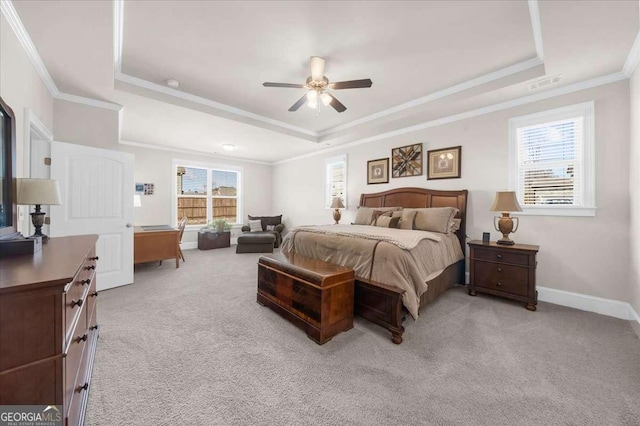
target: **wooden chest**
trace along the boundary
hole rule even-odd
[[[200,230],[198,233],[198,250],[208,250],[212,249],[230,247],[231,231],[223,232],[214,232],[207,230]]]
[[[310,338],[319,344],[323,344],[342,331],[353,328],[354,294],[354,270],[322,261],[301,256],[278,253],[277,254],[261,256],[258,263],[258,281],[257,302],[270,308],[304,330]]]

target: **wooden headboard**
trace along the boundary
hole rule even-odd
[[[415,208],[442,207],[453,207],[459,210],[455,218],[461,219],[461,224],[459,229],[456,233],[460,242],[463,253],[465,252],[466,242],[466,215],[468,190],[451,191],[433,190],[422,188],[398,188],[382,192],[367,194],[361,194],[359,206],[372,207],[392,207]]]

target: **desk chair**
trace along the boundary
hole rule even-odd
[[[178,226],[179,232],[179,243],[181,243],[183,234],[184,232],[187,221],[187,217],[183,217],[180,221]],[[179,253],[184,263],[186,261],[184,257],[183,253],[180,247],[179,245]]]

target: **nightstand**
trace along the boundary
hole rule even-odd
[[[470,252],[470,268],[469,295],[475,296],[476,292],[480,292],[524,302],[527,310],[536,311],[537,297],[535,273],[536,267],[536,256],[540,246],[519,244],[510,245],[501,245],[494,242],[485,243],[475,240],[469,242]]]

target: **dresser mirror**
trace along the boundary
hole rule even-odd
[[[15,136],[15,117],[13,112],[9,106],[0,98],[0,140],[1,144],[0,155],[0,237],[12,235],[16,233],[17,229],[16,201],[15,168],[15,151],[16,147]]]

